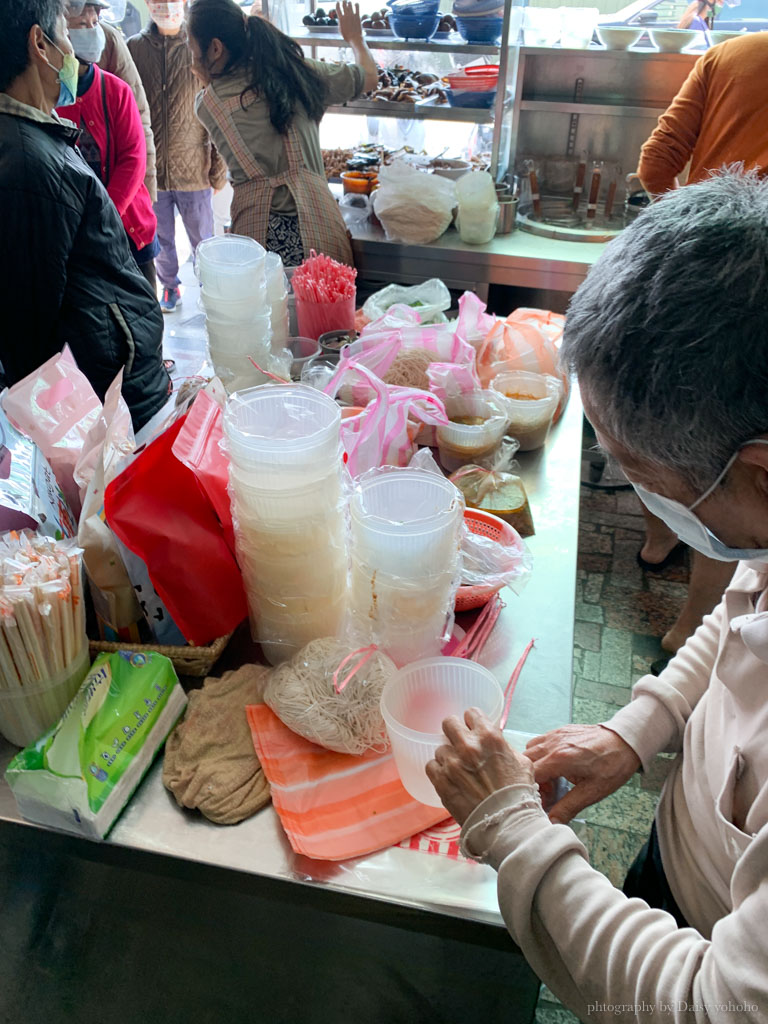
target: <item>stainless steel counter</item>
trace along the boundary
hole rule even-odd
[[[238,826],[221,828],[179,808],[162,785],[160,763],[155,764],[103,845],[61,836],[22,821],[6,782],[0,780],[0,908],[0,944],[10,944],[29,960],[28,975],[7,974],[15,1012],[20,1014],[29,984],[43,984],[37,976],[40,929],[67,928],[50,908],[75,905],[89,919],[88,949],[97,956],[101,936],[126,927],[138,957],[153,934],[159,942],[183,920],[185,942],[212,944],[207,961],[221,960],[218,935],[214,942],[204,926],[228,929],[241,943],[256,942],[254,914],[260,915],[267,948],[258,978],[274,981],[275,1008],[262,1019],[292,1021],[336,1021],[355,1011],[369,1021],[446,1020],[459,995],[449,993],[460,971],[505,972],[513,991],[504,1006],[518,1008],[510,1019],[531,1020],[538,983],[504,933],[497,905],[495,872],[478,864],[397,848],[345,863],[311,861],[293,854],[271,805]],[[505,591],[506,606],[482,658],[504,685],[529,638],[536,638],[513,699],[509,727],[522,732],[541,732],[570,720],[572,656],[582,413],[578,393],[574,393],[545,450],[520,456],[521,473],[529,493],[537,534],[528,541],[536,562],[533,577],[521,597]],[[336,932],[337,949],[319,954],[326,968],[350,979],[365,973],[383,991],[375,1001],[365,986],[339,1008],[331,998],[318,1016],[285,1010],[288,994],[307,966],[303,959],[293,960],[291,935],[278,939],[288,922],[304,934]],[[488,1021],[500,996],[486,985],[479,1003],[475,998],[461,1018]],[[183,964],[178,1005],[201,1005],[196,971]],[[71,967],[51,967],[58,980],[49,998],[56,1001],[70,980]],[[247,988],[254,980],[244,965],[239,974],[228,958],[218,966]],[[432,1008],[422,1017],[417,1011],[416,989]],[[0,769],[4,769],[14,750],[0,744]],[[194,1007],[188,1021],[218,1021],[220,1016],[195,1016]],[[0,994],[9,968],[0,957]],[[58,1022],[91,1019],[76,1014],[59,1016]],[[121,896],[140,884],[143,895]],[[17,893],[30,901],[14,908]],[[244,1011],[233,1020],[256,1021]],[[421,956],[430,967],[414,968]],[[159,1012],[147,1003],[143,1015]],[[402,1010],[415,999],[413,1012]],[[122,974],[114,985],[126,986]]]
[[[497,236],[483,247],[463,243],[455,229],[450,229],[438,240],[428,245],[412,245],[388,241],[382,230],[367,223],[353,231],[353,249],[355,264],[362,279],[415,283],[437,276],[451,288],[472,290],[486,298],[489,284],[507,285],[530,289],[574,292],[605,248],[605,243],[569,242],[535,236],[518,230],[506,235]]]

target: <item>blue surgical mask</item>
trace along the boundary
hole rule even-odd
[[[667,526],[685,543],[695,550],[710,558],[726,562],[744,560],[768,561],[768,549],[738,549],[728,547],[721,541],[698,519],[693,510],[711,495],[723,480],[738,456],[738,450],[729,460],[723,470],[713,484],[692,504],[687,507],[674,500],[649,491],[637,484],[633,484],[634,489],[649,511],[664,521]],[[741,447],[751,444],[768,444],[768,439],[755,438],[746,442]]]
[[[76,56],[82,62],[91,64],[100,61],[106,43],[106,39],[103,28],[98,23],[89,28],[69,29],[68,33]]]
[[[60,86],[59,95],[55,107],[68,106],[76,101],[79,67],[78,61],[74,54],[63,52],[46,34],[45,39],[62,55],[63,61],[61,68],[57,68],[48,61],[48,66],[57,73]]]

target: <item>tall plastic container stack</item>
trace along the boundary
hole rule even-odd
[[[398,666],[440,653],[452,619],[453,602],[458,584],[460,533],[465,505],[458,489],[443,477],[421,469],[384,468],[372,471],[359,479],[350,504],[351,578],[349,622],[352,636],[362,644],[376,642]]]
[[[267,296],[266,251],[258,242],[246,236],[224,235],[202,240],[196,249],[196,271],[202,286],[200,300],[205,313],[210,355],[215,370],[229,392],[266,382],[269,378],[254,367],[252,359],[266,370],[273,372],[271,312]]]
[[[288,279],[280,256],[274,253],[268,253],[266,259],[266,290],[272,326],[272,352],[278,355],[287,344],[290,336],[289,315],[288,309],[289,293]]]
[[[230,488],[238,558],[248,598],[253,638],[260,642],[265,658],[273,665],[288,659],[312,639],[338,634],[346,613],[348,569],[344,512],[344,473],[340,435],[341,412],[334,401],[315,389],[298,385],[265,385],[231,394],[224,414],[224,431],[230,459]]]

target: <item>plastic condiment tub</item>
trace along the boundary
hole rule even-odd
[[[206,319],[205,324],[210,346],[220,351],[243,356],[252,355],[255,349],[269,349],[271,344],[271,334],[270,317],[268,313],[251,318],[250,322],[235,323],[216,320],[209,315]]]
[[[562,387],[560,382],[556,377],[520,370],[499,373],[491,382],[491,389],[504,398],[509,410],[509,424],[507,432],[519,441],[521,451],[533,450],[544,446],[560,399]]]
[[[459,532],[463,517],[463,499],[457,488],[442,476],[419,469],[392,469],[362,478],[350,502],[352,552],[357,560],[391,575],[412,578],[439,572],[453,563],[459,543]]]
[[[478,707],[494,724],[499,721],[503,707],[503,691],[497,680],[486,668],[464,659],[437,657],[411,663],[392,676],[384,687],[380,705],[400,777],[405,789],[417,800],[430,806],[441,806],[441,802],[425,771],[426,764],[432,759],[437,748],[446,743],[441,724],[445,718],[454,715],[461,717],[469,707]]]
[[[199,299],[199,306],[211,320],[222,323],[232,323],[239,324],[250,323],[265,315],[269,315],[270,310],[267,303],[265,286],[257,291],[248,293],[228,299],[210,294],[202,287]]]
[[[262,488],[279,489],[286,486],[281,480],[286,472],[295,478],[295,472],[304,469],[310,472],[322,464],[321,478],[339,456],[341,414],[338,405],[322,392],[301,384],[286,384],[248,389],[230,396],[224,413],[223,427],[231,459],[239,468],[263,471]],[[293,478],[287,486],[295,486]]]
[[[446,411],[449,417],[478,418],[483,421],[478,424],[453,423],[437,426],[437,441],[442,465],[447,471],[452,472],[464,465],[472,462],[494,450],[504,436],[508,422],[508,414],[505,402],[498,394],[491,391],[478,391],[446,400]]]
[[[288,348],[293,357],[291,368],[291,377],[296,380],[300,379],[303,368],[313,359],[320,355],[321,351],[320,344],[312,338],[294,337],[286,340],[284,347]]]
[[[246,294],[259,293],[265,286],[265,270],[267,253],[261,245],[253,239],[244,236],[224,235],[203,240],[197,246],[195,264],[196,273],[204,288],[210,296],[230,300],[239,298]]]

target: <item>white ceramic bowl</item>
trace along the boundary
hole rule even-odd
[[[600,39],[607,49],[614,50],[627,50],[637,43],[643,34],[644,29],[625,26],[600,26],[597,31]]]
[[[744,34],[744,33],[737,31],[714,30],[709,32],[709,35],[712,45],[717,45],[730,39],[738,37]]]
[[[447,159],[440,161],[448,166],[434,168],[433,174],[452,180],[457,180],[471,171],[471,166],[468,161],[456,159]]]
[[[694,42],[699,33],[694,30],[668,29],[664,30],[658,29],[648,29],[652,41],[659,51],[665,53],[678,53]]]

